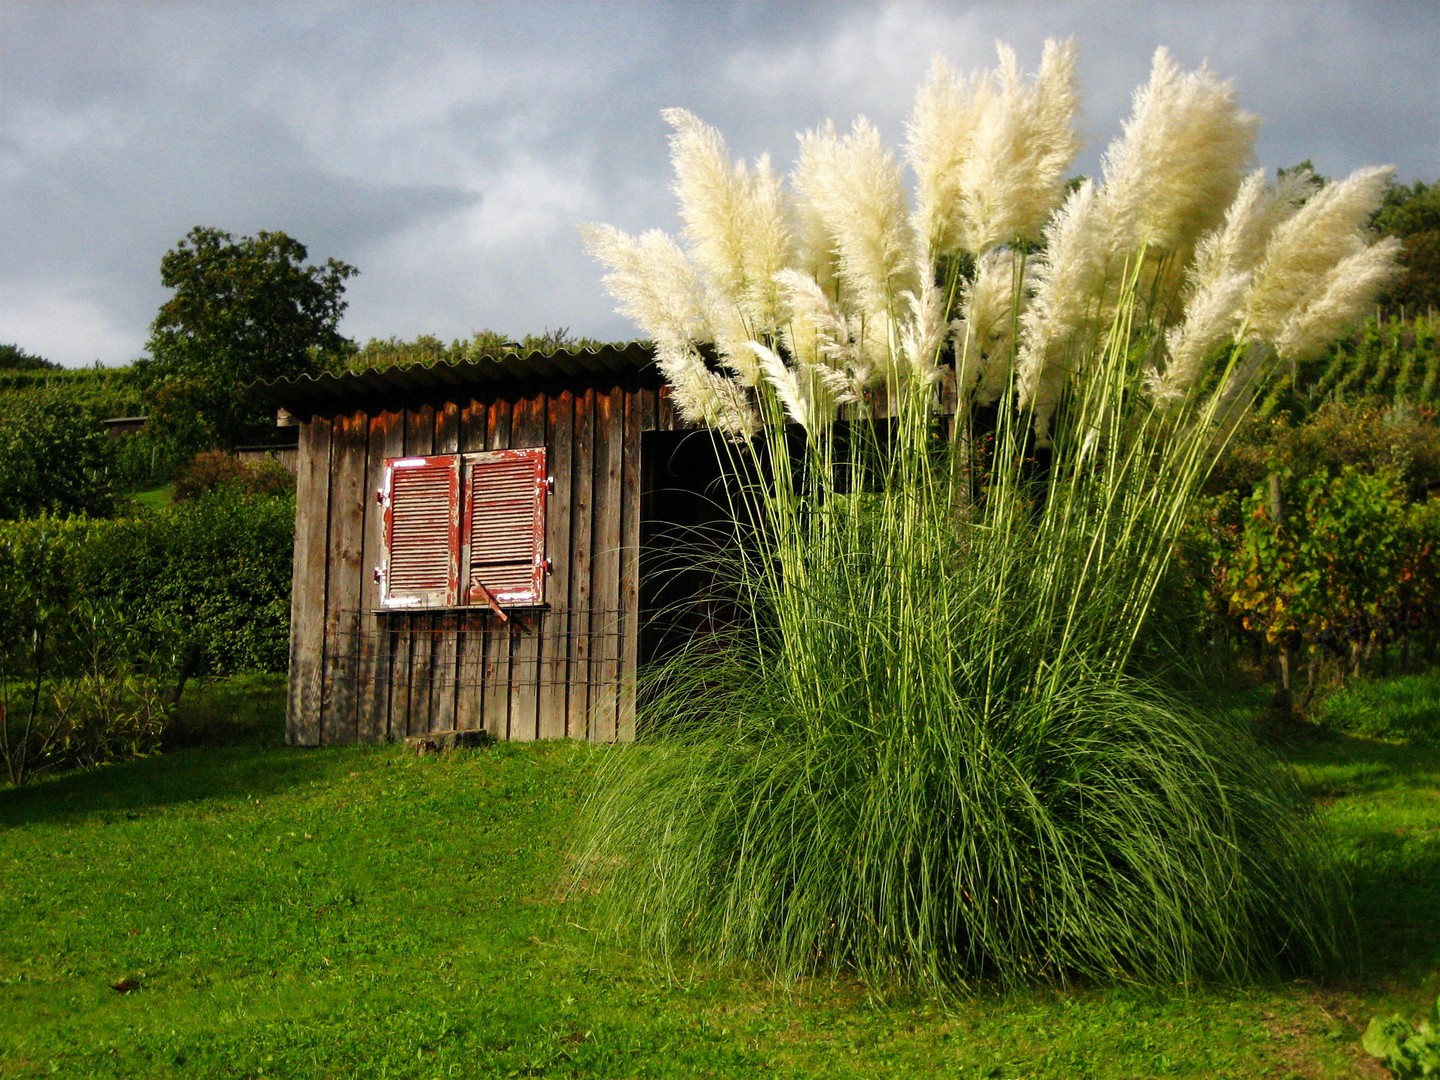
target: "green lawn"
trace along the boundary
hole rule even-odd
[[[130,497],[137,506],[146,509],[155,509],[170,505],[174,500],[174,486],[172,482],[161,485],[153,486],[135,491]]]
[[[565,867],[565,836],[592,749],[570,744],[494,747],[418,759],[393,746],[300,751],[283,748],[279,680],[249,680],[191,687],[178,747],[162,756],[0,793],[0,1076],[929,1076],[1382,1076],[1359,1049],[1359,1032],[1374,1011],[1420,1013],[1440,987],[1440,747],[1332,736],[1300,742],[1288,753],[1322,807],[1353,876],[1361,967],[1329,983],[1270,984],[1176,992],[1092,988],[964,998],[943,1007],[904,998],[878,1000],[855,986],[825,982],[778,990],[750,971],[656,971],[592,930],[584,900],[564,902],[556,887]]]

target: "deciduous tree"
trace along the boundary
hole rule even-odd
[[[148,347],[151,358],[139,364],[146,384],[153,391],[151,420],[158,436],[173,428],[174,438],[192,452],[205,444],[234,445],[260,436],[270,424],[267,408],[246,388],[255,382],[320,370],[353,348],[337,329],[346,304],[343,298],[345,282],[359,271],[334,257],[311,266],[305,245],[282,232],[263,232],[237,239],[217,228],[196,227],[161,259],[161,282],[174,292],[153,321]]]

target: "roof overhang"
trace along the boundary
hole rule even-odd
[[[412,397],[437,391],[498,389],[507,384],[550,380],[612,378],[656,370],[654,349],[646,343],[629,344],[571,351],[517,353],[494,358],[423,365],[400,365],[334,374],[305,375],[254,384],[253,391],[295,416],[305,416],[360,400],[401,396]]]

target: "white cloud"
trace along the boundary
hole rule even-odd
[[[138,355],[160,297],[157,268],[162,253],[197,223],[241,233],[281,228],[308,245],[315,259],[335,255],[359,266],[345,331],[358,336],[432,332],[458,336],[485,324],[514,335],[560,325],[598,336],[625,335],[572,231],[578,220],[607,220],[629,230],[676,227],[660,108],[687,106],[723,131],[737,157],[769,152],[781,168],[793,161],[795,133],[830,117],[843,125],[863,112],[898,149],[914,89],[938,50],[964,71],[993,64],[995,39],[1007,40],[1033,69],[1045,37],[1078,37],[1087,152],[1077,166],[1092,175],[1158,45],[1169,45],[1186,66],[1208,59],[1262,118],[1261,161],[1271,167],[1310,157],[1331,175],[1374,161],[1395,161],[1401,180],[1440,177],[1440,91],[1428,52],[1440,33],[1440,6],[1432,3],[895,3],[891,4],[487,3],[188,5],[11,3],[0,40],[0,326],[23,347],[71,363]]]
[[[106,365],[121,364],[134,360],[139,352],[132,327],[116,325],[103,298],[104,289],[98,280],[76,279],[44,283],[22,278],[8,277],[0,280],[0,343],[16,343],[31,353],[70,367],[87,365],[97,360]]]
[[[573,324],[564,307],[568,284],[583,270],[575,223],[595,216],[600,202],[584,161],[548,163],[520,153],[502,167],[476,179],[477,203],[396,233],[359,254],[363,274],[350,285],[346,332],[360,339],[434,332],[444,338],[462,337],[477,329],[488,328],[518,336],[547,327]]]

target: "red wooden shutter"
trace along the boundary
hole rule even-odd
[[[394,459],[387,462],[385,531],[386,539],[386,563],[381,602],[387,606],[441,606],[455,603],[458,581],[459,522],[458,505],[459,472],[457,455]]]
[[[487,593],[503,606],[541,605],[545,573],[544,545],[546,480],[544,448],[533,448],[490,452],[466,456],[466,492],[464,533],[466,540],[465,604],[478,605],[488,604]]]

